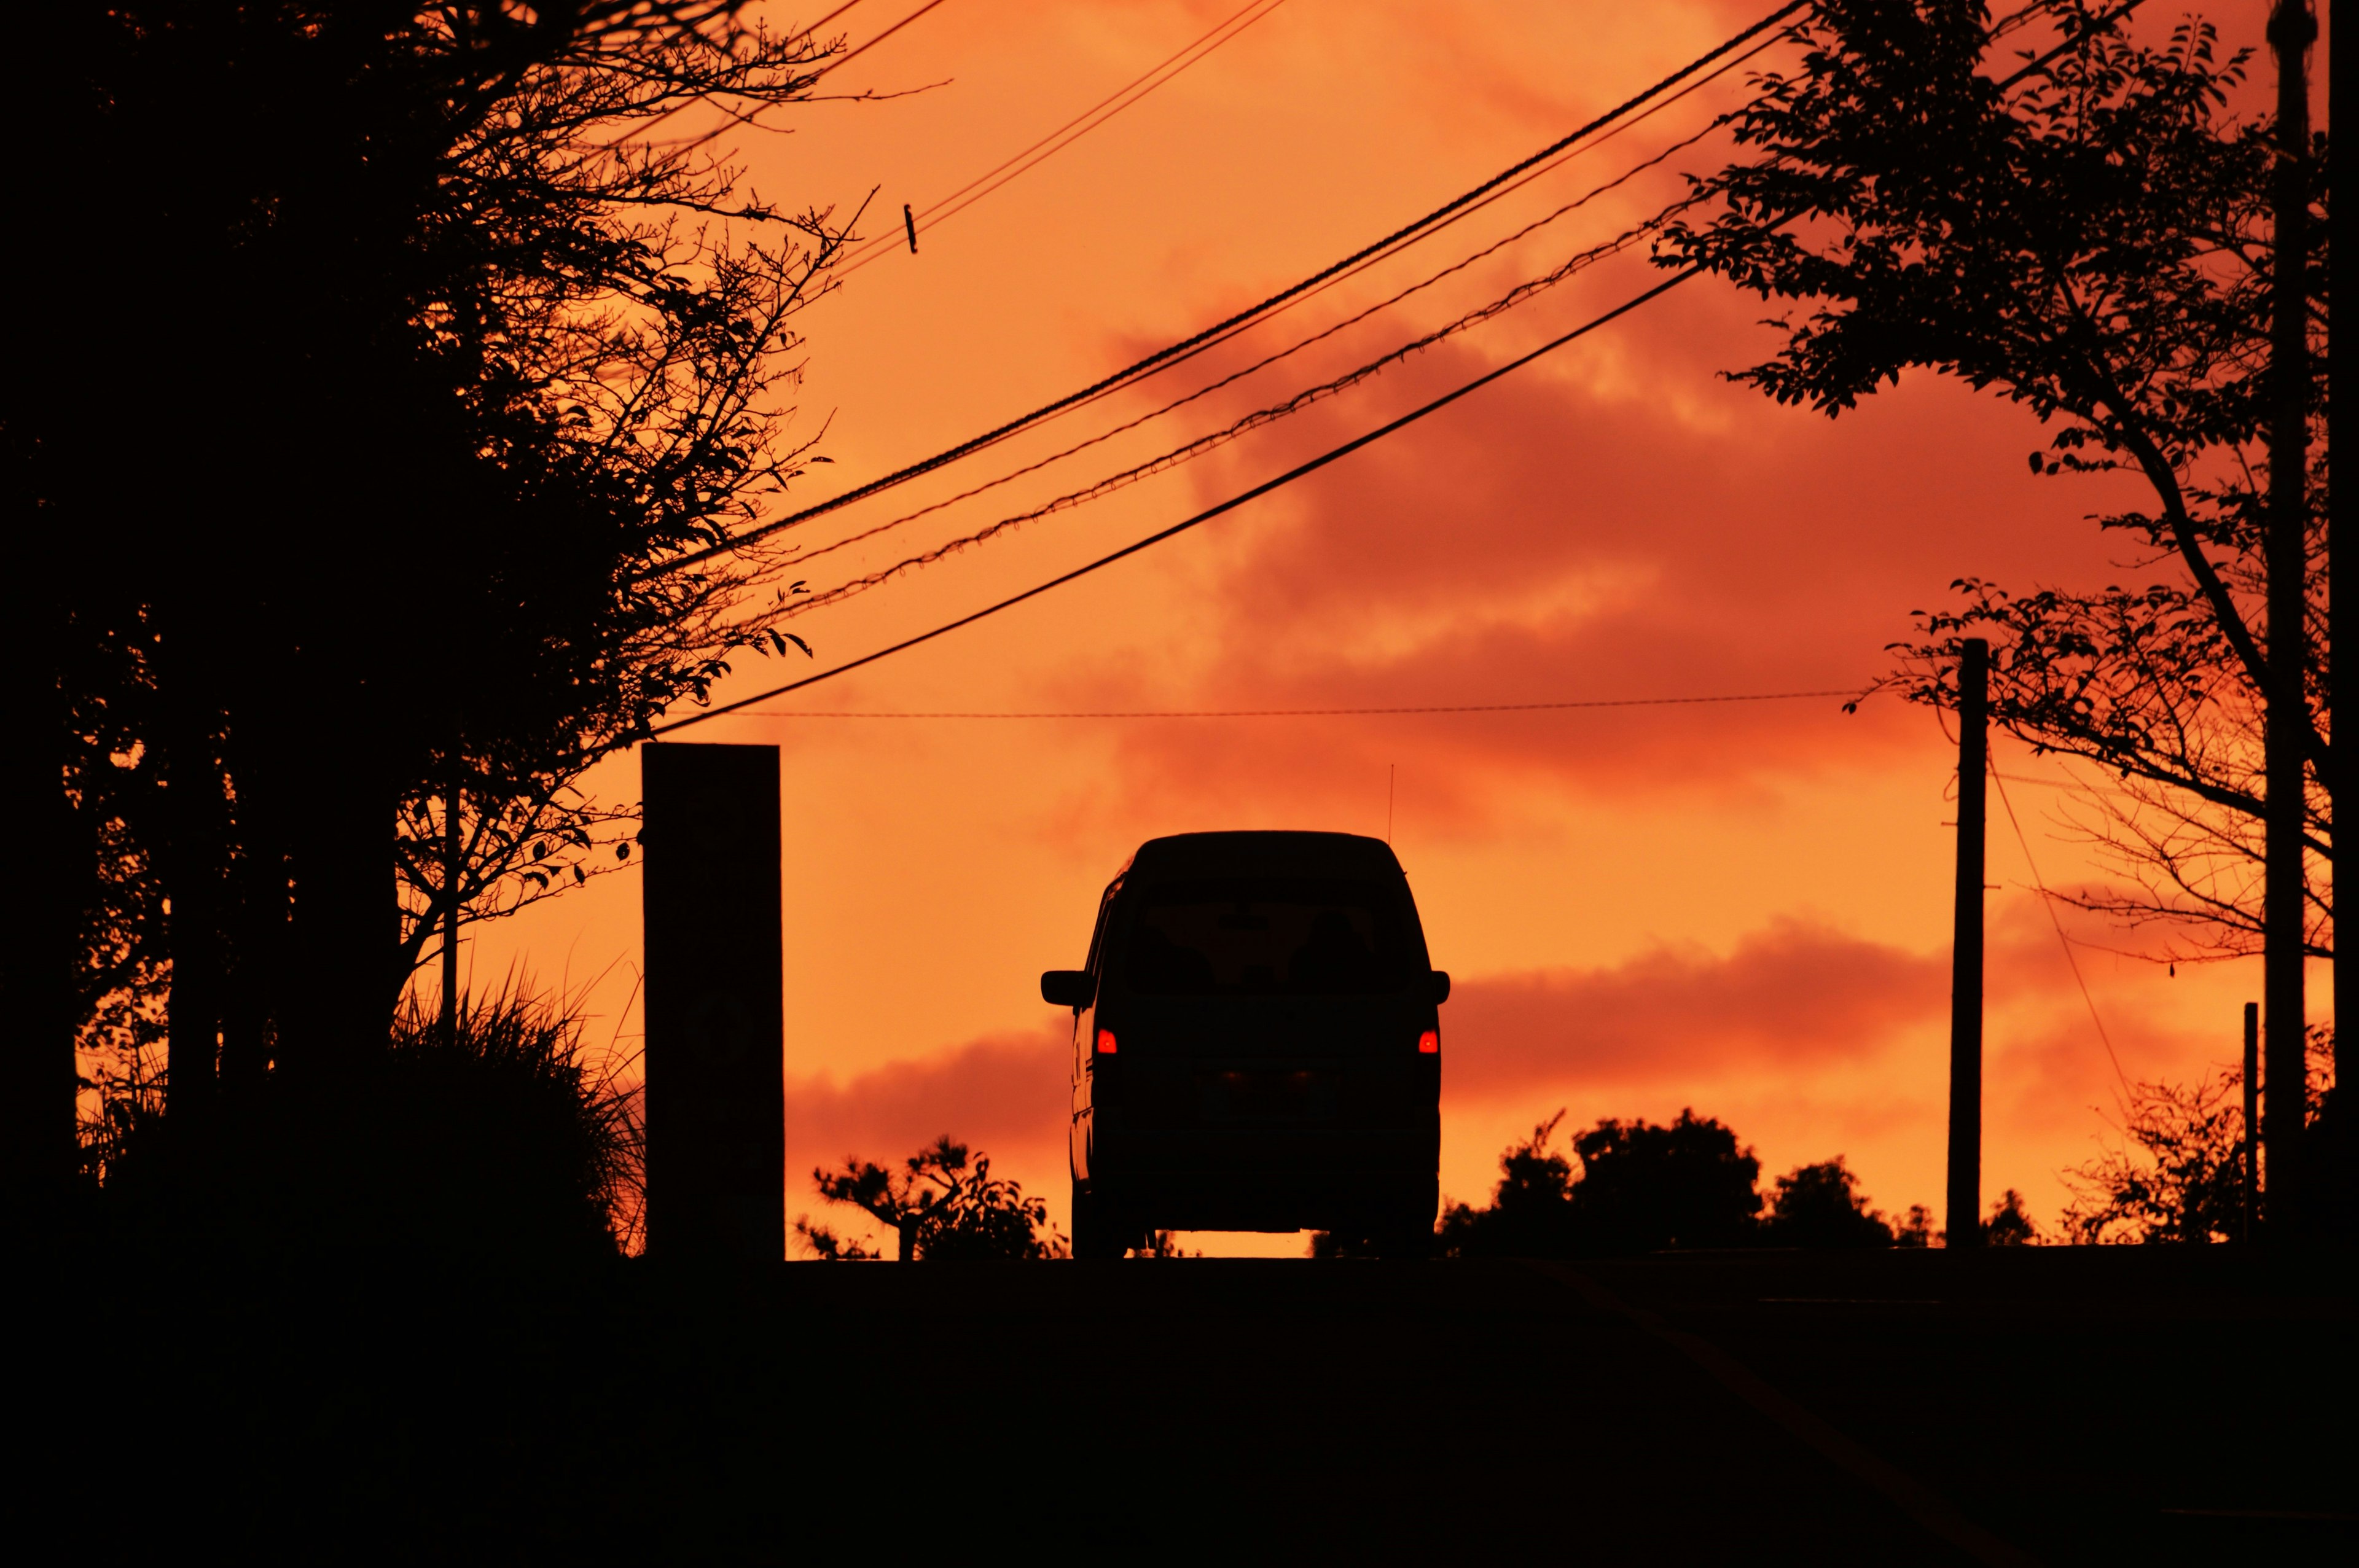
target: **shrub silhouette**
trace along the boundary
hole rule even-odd
[[[1479,1210],[1462,1203],[1446,1205],[1438,1227],[1439,1250],[1450,1257],[1491,1256],[1564,1257],[1576,1251],[1571,1197],[1575,1177],[1571,1161],[1549,1146],[1566,1112],[1562,1110],[1536,1127],[1528,1139],[1504,1151],[1500,1158],[1501,1175],[1489,1207]]]
[[[1670,1126],[1606,1119],[1573,1139],[1571,1160],[1549,1147],[1564,1111],[1536,1127],[1531,1137],[1502,1153],[1502,1178],[1487,1209],[1456,1203],[1446,1207],[1438,1231],[1445,1256],[1564,1256],[1630,1254],[1673,1248],[1742,1247],[1756,1239],[1758,1162],[1724,1124],[1685,1109]]]
[[[1067,1255],[1063,1237],[1048,1230],[1045,1200],[1026,1196],[1016,1181],[991,1176],[989,1158],[946,1136],[905,1160],[900,1171],[849,1157],[841,1171],[813,1170],[813,1181],[823,1198],[863,1210],[896,1234],[897,1260],[1047,1259]],[[803,1216],[794,1227],[816,1258],[825,1260],[871,1260],[880,1254]]]
[[[2009,1187],[1994,1205],[1992,1213],[1984,1223],[1984,1237],[1985,1245],[1996,1247],[2038,1245],[2040,1238],[2038,1229],[2026,1211],[2022,1194]]]
[[[1764,1238],[1772,1245],[1809,1248],[1882,1248],[1895,1245],[1895,1228],[1857,1193],[1857,1176],[1848,1170],[1843,1155],[1831,1160],[1800,1167],[1777,1179],[1762,1227]]]
[[[191,1131],[164,1114],[142,1118],[117,1140],[100,1196],[121,1227],[134,1232],[161,1227],[185,1243],[527,1265],[615,1257],[636,1235],[643,1190],[636,1098],[583,1063],[578,1021],[549,1000],[506,991],[462,1004],[454,1032],[411,1008],[401,1012],[381,1047],[353,1054],[339,1072],[299,1086],[276,1074]]]

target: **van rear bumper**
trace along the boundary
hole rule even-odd
[[[1092,1192],[1133,1222],[1151,1228],[1266,1230],[1332,1229],[1397,1223],[1406,1213],[1430,1217],[1438,1201],[1439,1122],[1416,1129],[1100,1130],[1093,1152]]]

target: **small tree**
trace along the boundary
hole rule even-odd
[[[1065,1238],[1049,1229],[1045,1199],[1026,1196],[1016,1181],[991,1176],[989,1158],[946,1136],[906,1160],[899,1171],[849,1157],[841,1170],[814,1169],[813,1181],[822,1198],[863,1210],[896,1234],[897,1260],[973,1259],[1049,1259],[1067,1255]],[[877,1254],[824,1226],[799,1217],[795,1228],[816,1256],[824,1260],[870,1259]]]
[[[2267,461],[2277,265],[2270,185],[2279,157],[2275,123],[2230,109],[2247,60],[2218,58],[2212,27],[2187,19],[2157,49],[2121,31],[2121,8],[2093,0],[2051,0],[1995,26],[1981,0],[1821,0],[1794,31],[1807,51],[1798,72],[1771,75],[1734,124],[1745,157],[1698,185],[1723,208],[1712,222],[1671,224],[1659,261],[1705,269],[1809,314],[1778,318],[1783,350],[1734,378],[1834,416],[1920,366],[2021,402],[2055,433],[2029,465],[2043,475],[2123,471],[2144,481],[2150,505],[2094,519],[2131,543],[2146,584],[2019,593],[1965,577],[1959,608],[1928,614],[1886,685],[1912,700],[1954,707],[1961,641],[1991,640],[1990,718],[2038,749],[2090,760],[2119,779],[2085,825],[2130,874],[2134,889],[2087,895],[2087,904],[2131,921],[2161,920],[2181,938],[2170,957],[2223,957],[2260,948],[2264,772],[2261,741],[2274,648],[2306,645],[2307,703],[2277,718],[2299,730],[2308,764],[2307,855],[2332,859],[2325,587],[2328,190],[2324,141],[2291,148],[2313,217],[2306,256],[2311,459],[2306,473],[2274,475]],[[2310,520],[2304,635],[2273,637],[2262,613],[2271,486],[2300,486]],[[2330,887],[2313,875],[2306,886],[2308,953],[2331,949]],[[2020,24],[2046,43],[2042,49],[2001,41]]]
[[[1870,1209],[1842,1154],[1827,1162],[1801,1166],[1777,1179],[1762,1227],[1765,1239],[1774,1245],[1807,1248],[1881,1248],[1895,1245],[1894,1230],[1880,1213]]]
[[[2092,1160],[2063,1173],[2073,1196],[2061,1217],[2065,1235],[2075,1243],[2200,1243],[2237,1238],[2242,1229],[2244,1125],[2240,1073],[2223,1070],[2188,1087],[2162,1082],[2133,1085],[2122,1120],[2122,1141]]]
[[[1753,1244],[1762,1201],[1756,1190],[1760,1163],[1726,1125],[1684,1108],[1672,1125],[1603,1120],[1574,1141],[1583,1173],[1572,1195],[1576,1222],[1584,1249],[1606,1253],[1627,1253],[1678,1248],[1732,1248]]]
[[[1549,1146],[1566,1113],[1562,1108],[1535,1128],[1529,1139],[1510,1147],[1500,1155],[1501,1180],[1495,1185],[1491,1206],[1479,1210],[1462,1203],[1445,1203],[1438,1227],[1439,1250],[1448,1257],[1487,1256],[1563,1257],[1574,1251],[1571,1212],[1573,1162]]]
[[[1536,1127],[1530,1138],[1502,1153],[1500,1180],[1488,1208],[1446,1204],[1439,1228],[1440,1249],[1448,1257],[1617,1255],[1675,1248],[1746,1246],[1756,1238],[1758,1162],[1725,1125],[1685,1108],[1670,1126],[1605,1119],[1575,1138],[1571,1160],[1549,1146],[1564,1111]]]
[[[2007,1247],[2038,1245],[2040,1238],[2038,1227],[2027,1214],[2022,1194],[2009,1187],[1994,1205],[1992,1214],[1984,1225],[1984,1239],[1986,1246]]]

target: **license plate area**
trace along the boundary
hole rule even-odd
[[[1223,1126],[1279,1126],[1332,1123],[1339,1119],[1342,1099],[1339,1074],[1313,1069],[1234,1068],[1201,1071],[1194,1076],[1198,1114],[1206,1124]]]

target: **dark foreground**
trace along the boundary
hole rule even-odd
[[[2348,1259],[2267,1263],[2217,1250],[1694,1256],[1593,1264],[1189,1261],[983,1265],[786,1265],[748,1276],[690,1275],[636,1264],[557,1282],[324,1268],[262,1283],[250,1272],[80,1270],[10,1405],[44,1457],[16,1477],[95,1556],[203,1544],[322,1559],[567,1556],[787,1560],[831,1544],[875,1558],[1009,1546],[1125,1559],[1184,1549],[1256,1559],[1310,1551],[1432,1558],[1543,1551],[1609,1561],[2196,1562],[2352,1558],[2359,1541],[2359,1303]]]

